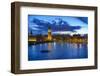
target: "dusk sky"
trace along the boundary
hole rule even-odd
[[[57,16],[43,15],[28,15],[28,33],[32,32],[33,35],[42,34],[47,34],[48,32],[48,27],[51,27],[52,33],[53,34],[87,34],[88,32],[88,17],[81,17],[67,16]]]

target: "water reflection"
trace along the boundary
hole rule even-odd
[[[29,61],[34,60],[44,60],[59,59],[74,59],[87,58],[88,56],[87,44],[83,43],[85,44],[68,43],[59,43],[53,42],[55,43],[48,43],[33,45],[29,45],[28,52],[28,59]]]
[[[48,45],[48,50],[50,50],[51,52],[52,48],[51,43],[48,43],[47,47]]]

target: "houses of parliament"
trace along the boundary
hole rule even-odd
[[[37,36],[32,36],[32,34],[29,35],[28,41],[34,41],[32,42],[39,41],[52,41],[53,40],[52,35],[52,31],[50,27],[48,27],[48,35],[46,36],[39,35]]]
[[[28,36],[28,41],[31,42],[35,43],[39,42],[37,43],[50,42],[55,42],[53,41],[58,42],[69,42],[74,43],[72,42],[77,43],[81,43],[86,42],[87,44],[88,36],[87,34],[82,35],[80,34],[75,34],[71,36],[70,34],[62,35],[59,34],[55,35],[52,34],[52,31],[50,27],[48,27],[48,29],[47,33],[48,31],[47,35],[41,35],[43,34],[37,35],[35,35],[35,36],[31,34]]]

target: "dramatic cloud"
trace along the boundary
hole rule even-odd
[[[36,34],[47,34],[48,33],[47,30],[48,32],[48,27],[50,27],[52,31],[52,35],[54,33],[61,33],[59,32],[64,33],[68,33],[66,32],[75,33],[84,33],[84,31],[88,32],[86,31],[88,29],[87,24],[88,26],[88,17],[78,17],[64,16],[47,16],[43,15],[45,16],[39,15],[29,15],[28,18],[28,33],[31,33],[35,35]],[[86,30],[82,30],[82,29],[86,29]],[[82,32],[79,32],[80,31]]]
[[[44,20],[39,20],[41,19],[34,18],[33,21],[34,25],[35,24],[40,26],[37,28],[47,31],[49,26],[50,28],[51,26],[52,31],[71,31],[72,32],[76,30],[82,28],[79,26],[72,26],[65,21],[64,21],[61,19],[60,18],[56,20],[52,20],[52,22],[48,22]],[[42,27],[41,28],[41,26],[42,26]]]
[[[76,17],[81,20],[85,23],[88,24],[88,17]]]

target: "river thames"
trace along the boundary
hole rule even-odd
[[[64,43],[60,42],[62,43],[58,42],[54,42],[50,43],[46,43],[33,45],[28,45],[28,61],[41,60],[49,60],[64,59],[77,59],[88,58],[88,47],[87,43],[72,43],[62,42]]]

